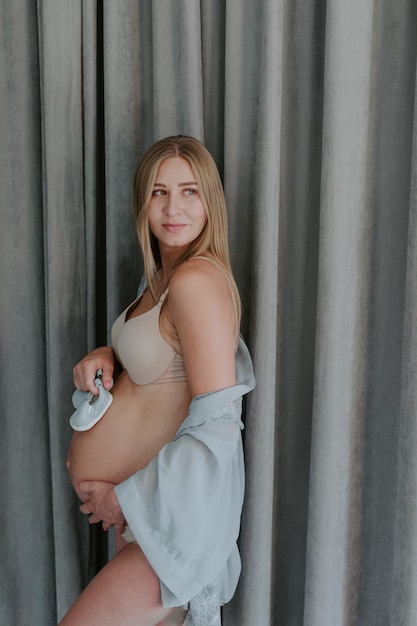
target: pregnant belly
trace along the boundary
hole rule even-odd
[[[67,465],[74,488],[83,480],[99,480],[118,484],[140,469],[146,466],[165,444],[172,440],[185,417],[191,400],[187,382],[176,382],[142,386],[136,386],[124,372],[118,378],[112,390],[113,403],[103,417],[90,431],[74,432],[68,454]]]

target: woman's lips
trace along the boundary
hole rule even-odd
[[[173,224],[167,223],[169,224],[163,224],[163,227],[170,232],[177,232],[186,226],[186,224]]]

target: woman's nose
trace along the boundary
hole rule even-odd
[[[171,194],[167,196],[167,200],[165,206],[165,211],[167,215],[174,215],[180,213],[180,201],[178,197],[174,194]]]

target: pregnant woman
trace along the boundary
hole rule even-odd
[[[117,554],[93,579],[60,623],[64,626],[89,626],[189,624],[204,626],[220,624],[220,606],[232,598],[240,573],[240,559],[236,544],[239,531],[244,488],[241,410],[242,396],[255,387],[250,356],[239,335],[240,300],[230,267],[227,238],[227,220],[223,189],[215,163],[205,147],[193,137],[178,136],[161,140],[148,149],[136,170],[134,189],[137,231],[143,254],[145,273],[137,299],[115,321],[112,330],[112,347],[101,347],[86,356],[73,370],[76,388],[98,394],[94,382],[96,371],[102,369],[104,387],[111,388],[113,403],[92,429],[74,433],[67,461],[73,485],[83,503],[80,510],[89,515],[90,523],[101,522],[105,530],[115,525],[117,540]]]

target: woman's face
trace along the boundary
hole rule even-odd
[[[148,209],[149,224],[151,231],[158,240],[161,254],[174,252],[178,255],[187,249],[190,243],[196,239],[201,232],[206,222],[206,214],[199,193],[197,182],[188,161],[182,157],[169,157],[162,162],[157,173],[150,203]]]

